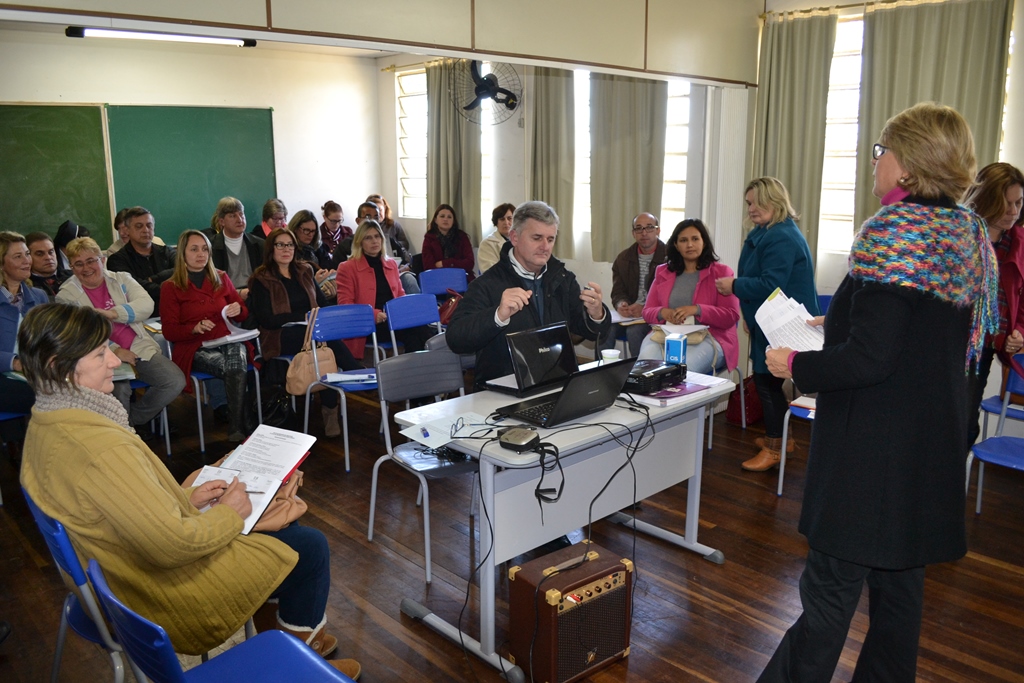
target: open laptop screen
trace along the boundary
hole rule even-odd
[[[532,389],[541,386],[563,382],[578,369],[577,359],[568,328],[564,323],[507,334],[506,338],[519,391]]]

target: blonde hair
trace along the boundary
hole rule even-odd
[[[183,291],[188,289],[189,282],[187,265],[185,259],[186,248],[191,237],[197,236],[202,238],[210,251],[210,256],[204,270],[206,277],[212,282],[214,290],[220,289],[222,285],[219,274],[213,263],[211,244],[206,234],[197,230],[185,230],[178,238],[176,259],[173,273],[170,279],[176,287]]]
[[[378,222],[371,220],[364,220],[357,228],[353,236],[350,259],[357,259],[363,256],[362,241],[371,230],[376,230],[381,237],[382,243],[382,253],[383,251],[383,241],[385,238],[381,227]]]
[[[888,120],[879,137],[879,143],[889,149],[908,175],[899,180],[899,186],[914,195],[926,198],[948,197],[958,201],[972,184],[976,169],[973,137],[966,121],[954,108],[930,102],[923,102],[908,108]]]
[[[773,217],[766,227],[770,227],[789,218],[799,220],[799,215],[793,207],[788,191],[781,181],[776,178],[767,176],[752,180],[745,188],[744,195],[753,189],[754,194],[754,202],[758,207],[769,208],[773,211]]]
[[[94,252],[101,255],[102,250],[96,241],[90,237],[82,237],[75,239],[68,243],[65,249],[65,254],[69,261],[83,252]]]
[[[0,231],[0,266],[2,266],[11,245],[19,243],[26,244],[25,236],[12,231]],[[2,267],[0,267],[0,286],[7,287],[6,275]],[[32,285],[31,278],[27,278],[22,284],[31,287]]]

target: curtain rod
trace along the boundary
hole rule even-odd
[[[382,72],[395,72],[401,70],[412,69],[431,66],[442,63],[445,58],[441,58],[428,61],[398,66],[394,64],[381,69]]]
[[[905,4],[909,5],[926,4],[935,4],[946,0],[878,0],[874,1],[852,3],[784,11],[776,12],[774,11],[762,13],[759,18],[763,19],[770,15],[776,15],[789,13],[796,14],[811,13],[823,11],[850,9],[859,7],[866,8],[879,5],[896,5]]]

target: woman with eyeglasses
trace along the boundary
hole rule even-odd
[[[67,244],[66,251],[71,265],[72,275],[62,286],[56,296],[56,302],[94,308],[111,323],[110,349],[120,360],[133,368],[136,376],[150,386],[135,401],[131,401],[132,392],[128,381],[115,381],[113,395],[121,401],[128,413],[131,424],[136,427],[144,425],[161,413],[163,409],[180,394],[185,385],[185,378],[180,368],[163,355],[159,346],[143,327],[142,322],[154,313],[154,302],[142,286],[128,273],[107,271],[104,267],[100,246],[91,238],[78,238]]]
[[[788,402],[783,391],[783,380],[771,375],[764,359],[768,341],[755,319],[756,310],[778,287],[788,297],[804,305],[812,316],[818,316],[820,312],[814,278],[814,262],[807,242],[796,223],[797,215],[784,185],[777,178],[763,177],[751,181],[744,192],[748,219],[753,226],[744,243],[738,262],[738,276],[717,278],[716,287],[721,295],[735,294],[739,299],[746,330],[750,335],[750,356],[753,366],[753,377],[764,413],[765,435],[763,441],[756,441],[759,449],[755,456],[742,464],[743,470],[764,471],[777,467],[781,459],[781,439]]]
[[[851,249],[848,273],[833,297],[824,322],[824,348],[819,351],[767,350],[768,371],[780,379],[791,378],[801,391],[818,393],[799,528],[810,546],[799,590],[803,613],[782,640],[759,681],[830,680],[848,638],[850,624],[867,582],[870,618],[852,680],[914,683],[922,620],[926,565],[954,561],[966,555],[965,466],[967,446],[968,369],[980,355],[986,334],[998,331],[997,266],[984,221],[958,202],[975,178],[974,142],[967,121],[952,108],[923,102],[888,119],[873,150],[874,194],[883,206],[860,227]]]
[[[467,272],[467,281],[472,281],[474,277],[475,261],[473,248],[468,236],[460,227],[453,208],[447,204],[441,204],[436,208],[423,241],[422,252],[423,270],[439,268],[462,268]]]
[[[353,229],[343,224],[344,216],[341,205],[329,199],[322,207],[322,213],[324,221],[320,226],[321,241],[328,253],[333,254],[339,243],[353,235]]]
[[[297,248],[295,256],[296,260],[309,263],[315,270],[314,279],[328,300],[333,299],[336,293],[334,279],[335,271],[332,265],[331,253],[327,250],[321,239],[320,231],[313,213],[307,210],[299,210],[290,221],[288,227],[296,237]]]
[[[30,251],[21,234],[3,230],[0,234],[0,334],[0,412],[29,413],[35,400],[34,392],[27,383],[5,373],[22,373],[22,366],[18,356],[17,333],[25,314],[35,306],[48,303],[48,298],[42,290],[32,287],[30,278],[32,261]],[[24,420],[8,420],[0,423],[0,434],[7,443],[21,442],[24,438]]]
[[[402,225],[394,217],[392,209],[386,199],[381,194],[372,194],[367,197],[366,201],[376,204],[378,208],[378,221],[386,239],[397,241],[404,253],[400,255],[405,262],[410,261],[411,251],[410,253],[411,243]],[[400,254],[394,254],[397,258]]]
[[[253,227],[251,232],[261,238],[266,238],[272,230],[286,227],[288,218],[288,211],[283,201],[277,198],[271,198],[266,201],[262,209],[262,223]]]
[[[247,319],[248,310],[226,273],[215,268],[211,258],[211,243],[204,233],[194,230],[186,230],[179,236],[175,266],[172,276],[162,284],[159,307],[164,337],[173,344],[172,359],[187,377],[194,370],[212,375],[224,381],[230,425],[228,441],[240,442],[251,432],[247,396],[247,373],[252,351],[248,342],[236,342],[207,347],[204,343],[228,336],[229,332],[224,319],[225,314],[235,325]],[[186,383],[186,391],[192,391],[191,383]]]
[[[260,341],[263,358],[267,363],[265,375],[269,384],[284,384],[287,367],[283,362],[268,363],[282,355],[293,355],[301,350],[306,330],[304,323],[313,307],[328,307],[331,303],[316,284],[313,266],[296,258],[297,237],[287,228],[273,230],[264,243],[264,262],[251,276],[249,306],[260,332]],[[322,415],[326,436],[335,437],[341,435],[337,392],[323,390],[320,394]],[[345,370],[353,370],[362,368],[341,341],[330,341],[327,346],[333,351],[338,368]]]

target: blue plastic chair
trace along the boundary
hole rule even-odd
[[[41,511],[26,491],[22,489],[30,511],[50,551],[54,561],[71,579],[78,588],[82,596],[81,601],[74,592],[69,592],[63,604],[51,677],[51,683],[58,681],[62,653],[68,626],[81,637],[103,647],[109,654],[113,665],[115,683],[121,683],[124,679],[124,667],[121,654],[123,650],[113,639],[106,626],[79,559],[62,524]]]
[[[223,683],[227,681],[245,681],[249,683],[296,681],[353,683],[351,679],[333,668],[317,653],[295,637],[278,630],[267,631],[243,642],[190,670],[183,671],[166,631],[160,626],[134,612],[113,595],[96,560],[91,559],[87,571],[94,590],[127,654],[147,678],[154,683]]]
[[[819,306],[821,315],[825,315],[832,299],[834,295],[829,295],[819,294],[818,297]]]
[[[202,383],[211,380],[216,379],[215,375],[197,371],[191,371],[189,377],[193,386],[193,391],[196,404],[197,419],[201,453],[205,453],[205,433],[203,415]],[[262,425],[262,406],[259,369],[252,364],[249,364],[247,369],[255,374],[256,399],[258,422]]]
[[[172,454],[167,411],[166,405],[161,411],[160,418],[160,424],[164,437],[167,457],[170,458]],[[150,385],[139,378],[129,380],[130,387],[133,391],[139,389],[147,389]]]
[[[316,343],[366,337],[371,338],[375,360],[377,356],[376,324],[373,307],[366,304],[345,304],[319,308],[311,335],[312,340]],[[350,458],[346,396],[346,392],[365,391],[377,391],[377,381],[342,382],[329,382],[323,381],[324,374],[320,370],[316,354],[313,354],[315,374],[321,379],[310,384],[306,391],[303,430],[308,433],[311,394],[314,387],[321,386],[339,392],[344,444],[346,472],[350,471]],[[354,371],[363,374],[368,372],[375,374],[375,370]]]
[[[1011,395],[1024,395],[1024,378],[1017,372],[1012,370],[1009,374],[1005,393],[1001,403],[995,436],[983,440],[972,447],[967,463],[967,480],[969,485],[970,471],[974,459],[979,460],[979,465],[976,498],[976,515],[981,513],[985,463],[989,463],[1017,470],[1024,471],[1024,438],[1007,436],[1003,436],[1006,418],[1017,419],[1010,414],[1018,408],[1011,409]],[[1013,357],[1019,363],[1024,362],[1024,354],[1019,354]],[[988,402],[999,397],[992,397]]]
[[[784,419],[781,447],[781,457],[779,467],[779,476],[777,490],[777,496],[781,497],[782,493],[787,452],[788,442],[788,435],[789,421],[791,416],[795,416],[802,419],[813,421],[815,416],[816,406],[816,400],[810,399],[814,401],[815,407],[809,408],[790,404]]]
[[[468,288],[467,275],[465,270],[461,268],[438,268],[420,272],[419,279],[421,293],[437,297],[446,295],[448,289],[461,293],[465,292]]]
[[[391,338],[391,344],[397,354],[400,345],[395,336],[396,330],[408,329],[425,325],[434,325],[438,333],[442,332],[436,298],[429,294],[422,293],[394,298],[385,304],[385,311]]]

